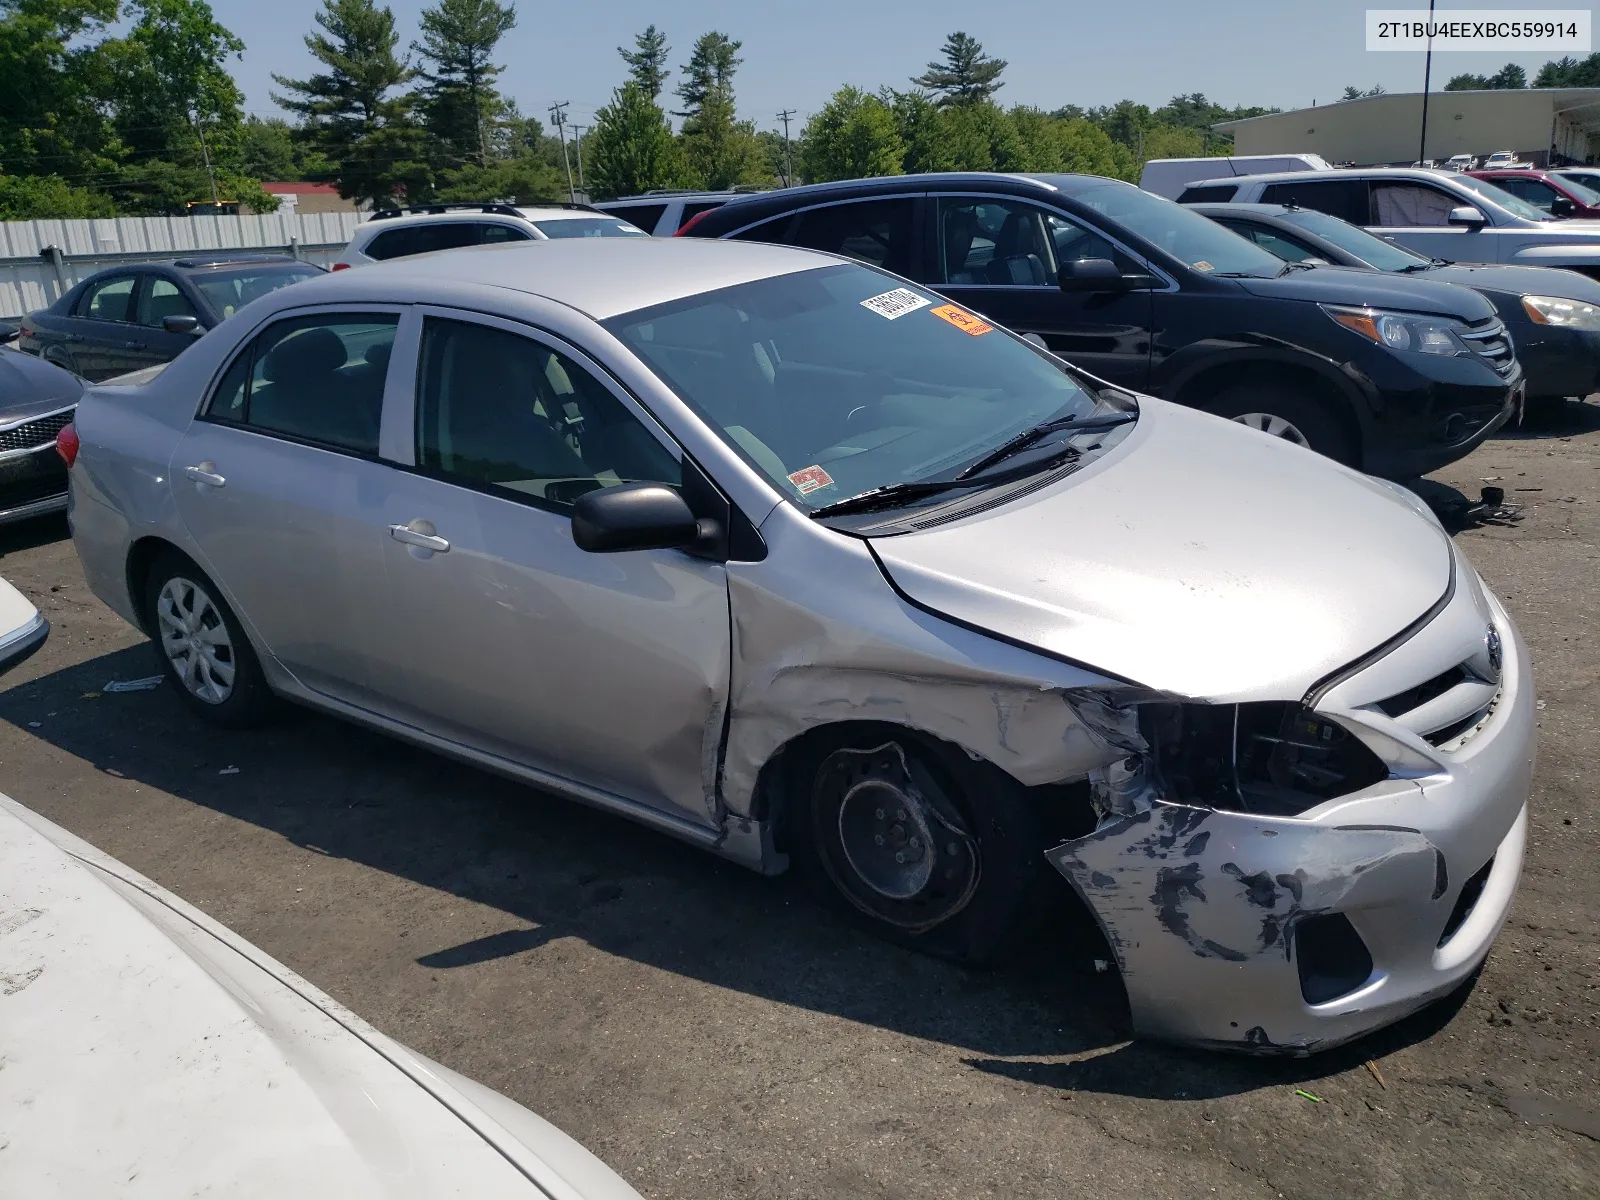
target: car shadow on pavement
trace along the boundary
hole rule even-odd
[[[1548,409],[1530,411],[1520,423],[1504,427],[1494,435],[1494,439],[1515,440],[1538,440],[1569,437],[1592,432],[1600,428],[1600,405],[1584,400],[1567,400]]]
[[[529,951],[557,938],[576,937],[602,951],[724,988],[945,1044],[971,1055],[969,1066],[1044,1087],[1144,1095],[1153,1087],[1219,1095],[1275,1085],[1286,1069],[1307,1080],[1342,1069],[1347,1059],[1325,1055],[1296,1066],[1128,1042],[1127,1002],[1100,935],[1063,879],[1050,897],[1037,936],[1009,967],[975,972],[884,943],[816,901],[789,875],[770,880],[632,823],[319,714],[294,709],[276,726],[248,732],[203,729],[166,684],[151,691],[104,694],[105,682],[151,675],[151,651],[141,644],[0,691],[0,718],[119,780],[130,780],[275,833],[320,855],[344,859],[502,911],[507,928],[461,944],[428,947],[414,960],[428,969],[454,971]],[[1382,1035],[1396,1043],[1428,1037],[1433,1027],[1413,1021]],[[94,803],[122,804],[116,785]],[[1004,1061],[1080,1057],[1105,1052],[1080,1062]]]

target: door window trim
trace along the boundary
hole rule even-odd
[[[1178,284],[1172,275],[1150,260],[1148,255],[1134,250],[1121,239],[1109,234],[1088,218],[1061,207],[1031,197],[1008,193],[978,192],[931,192],[937,214],[937,201],[945,198],[1007,201],[1032,205],[1071,222],[1102,238],[1137,262],[1142,263],[1151,276],[1162,281],[1165,286],[1137,290],[1150,294],[1156,294],[1179,291]],[[966,284],[931,283],[924,285],[936,291],[944,287],[971,288],[977,290],[992,290],[1037,289],[1047,291],[1059,290],[1058,285],[1016,284]],[[932,236],[938,236],[936,219]]]
[[[571,520],[571,506],[421,465],[416,460],[421,338],[424,323],[429,317],[501,330],[527,339],[569,358],[605,388],[687,471],[691,463],[731,505],[733,501],[667,428],[611,373],[586,352],[555,332],[527,321],[472,310],[436,305],[414,304],[415,328],[406,348],[409,365],[401,363],[405,376],[403,384],[395,389],[397,434],[408,442],[405,460],[385,459],[401,470],[439,483],[548,512],[564,520]],[[391,386],[401,349],[398,336],[391,360]],[[383,429],[390,428],[390,396],[386,390]]]
[[[385,432],[390,423],[391,395],[396,383],[396,366],[403,332],[409,315],[408,306],[391,303],[342,303],[280,310],[264,317],[226,355],[203,389],[193,420],[285,443],[302,446],[358,460],[400,466],[384,457]],[[283,321],[326,315],[336,316],[341,314],[397,316],[396,334],[386,372],[381,410],[377,453],[370,453],[211,415],[209,410],[219,387],[234,366],[247,356],[253,357],[258,338],[270,327]]]
[[[855,204],[884,200],[908,199],[914,201],[928,197],[931,193],[925,191],[900,191],[856,196],[844,199],[830,200],[769,214],[718,236],[720,240],[731,239],[748,230],[786,215],[795,218],[812,211]],[[851,262],[860,262],[855,259],[825,251],[812,250],[813,253],[826,254]],[[792,237],[796,225],[792,219],[786,233]],[[793,245],[793,241],[786,241],[786,245]],[[913,239],[917,235],[913,229]],[[874,267],[880,271],[885,268]],[[806,247],[796,247],[802,249],[810,249]]]

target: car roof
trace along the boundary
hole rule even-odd
[[[497,246],[470,247],[393,259],[356,271],[331,273],[295,286],[291,303],[404,302],[428,299],[428,283],[447,282],[474,284],[545,297],[578,310],[597,320],[752,281],[842,263],[844,259],[819,252],[762,243],[642,237],[538,240]]]
[[[1365,180],[1375,178],[1428,181],[1453,180],[1457,173],[1425,168],[1374,167],[1370,168],[1341,168],[1331,171],[1303,171],[1270,173],[1236,176],[1224,176],[1192,181],[1187,187],[1217,186],[1227,184],[1245,185],[1284,182],[1335,181],[1341,178]]]

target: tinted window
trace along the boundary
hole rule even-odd
[[[908,273],[911,263],[912,199],[904,198],[863,201],[830,205],[803,213],[791,238],[793,244],[844,255],[902,274]]]
[[[679,227],[681,227],[700,214],[723,206],[727,201],[721,200],[685,203],[679,218]]]
[[[1272,277],[1284,269],[1280,261],[1189,208],[1126,184],[1108,181],[1076,191],[1072,198],[1197,271],[1227,276]]]
[[[137,302],[136,322],[141,325],[159,327],[166,316],[197,316],[193,307],[175,283],[164,277],[146,276],[146,285]]]
[[[461,221],[412,226],[408,228],[387,230],[377,236],[365,251],[369,257],[383,260],[474,245],[478,243],[480,223]]]
[[[1285,261],[1303,262],[1315,258],[1326,259],[1311,248],[1269,229],[1249,224],[1224,221],[1219,223],[1229,230],[1249,239],[1259,246]]]
[[[631,222],[646,232],[653,233],[667,208],[667,203],[622,206],[610,210],[616,215]]]
[[[1346,251],[1371,266],[1384,271],[1400,271],[1428,263],[1427,258],[1376,236],[1349,223],[1313,210],[1289,214],[1286,219]]]
[[[939,277],[946,283],[1037,286],[1054,285],[1056,277],[1054,256],[1050,246],[1044,212],[1022,202],[945,196],[938,203]]]
[[[538,221],[533,224],[550,239],[600,237],[630,237],[649,236],[643,230],[626,220],[610,216],[586,216]]]
[[[443,474],[567,506],[588,490],[630,481],[680,482],[680,463],[600,382],[569,358],[520,334],[470,323],[431,318],[424,324],[418,394],[417,453],[419,465]]]
[[[1522,218],[1541,222],[1552,220],[1550,215],[1504,190],[1493,183],[1467,175],[1455,176],[1454,182],[1465,188],[1482,196],[1502,209]]]
[[[794,213],[786,213],[780,217],[764,222],[732,235],[735,240],[739,240],[782,244],[788,241],[789,231],[796,221]]]
[[[863,266],[841,264],[741,284],[610,319],[604,323],[737,451],[787,495],[815,507],[880,485],[951,475],[1015,434],[1049,417],[1090,412],[1096,403],[1058,362],[940,298]]]
[[[1523,177],[1508,177],[1492,180],[1496,185],[1546,212],[1550,210],[1552,202],[1558,194],[1554,188],[1540,180]]]
[[[111,277],[89,286],[79,304],[77,315],[97,320],[127,322],[131,319],[131,305],[136,277],[132,275]]]
[[[1262,202],[1290,205],[1317,210],[1358,225],[1371,225],[1367,182],[1360,180],[1307,180],[1272,184],[1265,187],[1260,198]]]
[[[1593,206],[1600,205],[1600,193],[1595,192],[1593,179],[1585,181],[1562,178],[1562,182],[1571,196],[1586,206]]]
[[[290,319],[270,325],[230,367],[208,405],[207,416],[327,446],[376,455],[384,383],[398,319],[393,315],[340,313]]]
[[[1238,189],[1236,185],[1208,185],[1210,186],[1188,187],[1182,192],[1179,198],[1180,203],[1227,202],[1232,200]]]
[[[378,234],[367,246],[365,252],[370,258],[381,260],[406,256],[416,253],[416,228],[411,228],[386,230]]]
[[[1449,213],[1461,204],[1458,198],[1440,189],[1410,182],[1404,183],[1374,183],[1372,187],[1373,223],[1379,227],[1440,227],[1448,225]]]
[[[481,227],[480,244],[499,244],[509,242],[532,240],[531,235],[523,229],[507,225],[487,224]]]
[[[226,318],[245,305],[281,287],[323,274],[314,267],[298,263],[278,265],[257,265],[246,268],[211,269],[190,276],[190,281],[220,317]]]

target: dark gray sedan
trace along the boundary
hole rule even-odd
[[[60,430],[70,422],[84,386],[83,380],[61,368],[12,349],[0,349],[0,524],[66,509],[67,477],[65,465],[55,449],[55,439]]]
[[[1419,276],[1474,288],[1492,302],[1508,329],[1525,372],[1529,410],[1560,403],[1564,397],[1584,397],[1600,387],[1600,283],[1575,271],[1551,267],[1457,264],[1421,255],[1329,214],[1290,205],[1228,203],[1187,205],[1289,262],[1320,261],[1337,266]]]
[[[283,286],[324,273],[320,268],[287,255],[274,255],[192,256],[169,262],[149,262],[109,268],[82,281],[49,307],[30,314],[23,320],[18,347],[94,382],[172,360],[202,334],[248,303]]]

